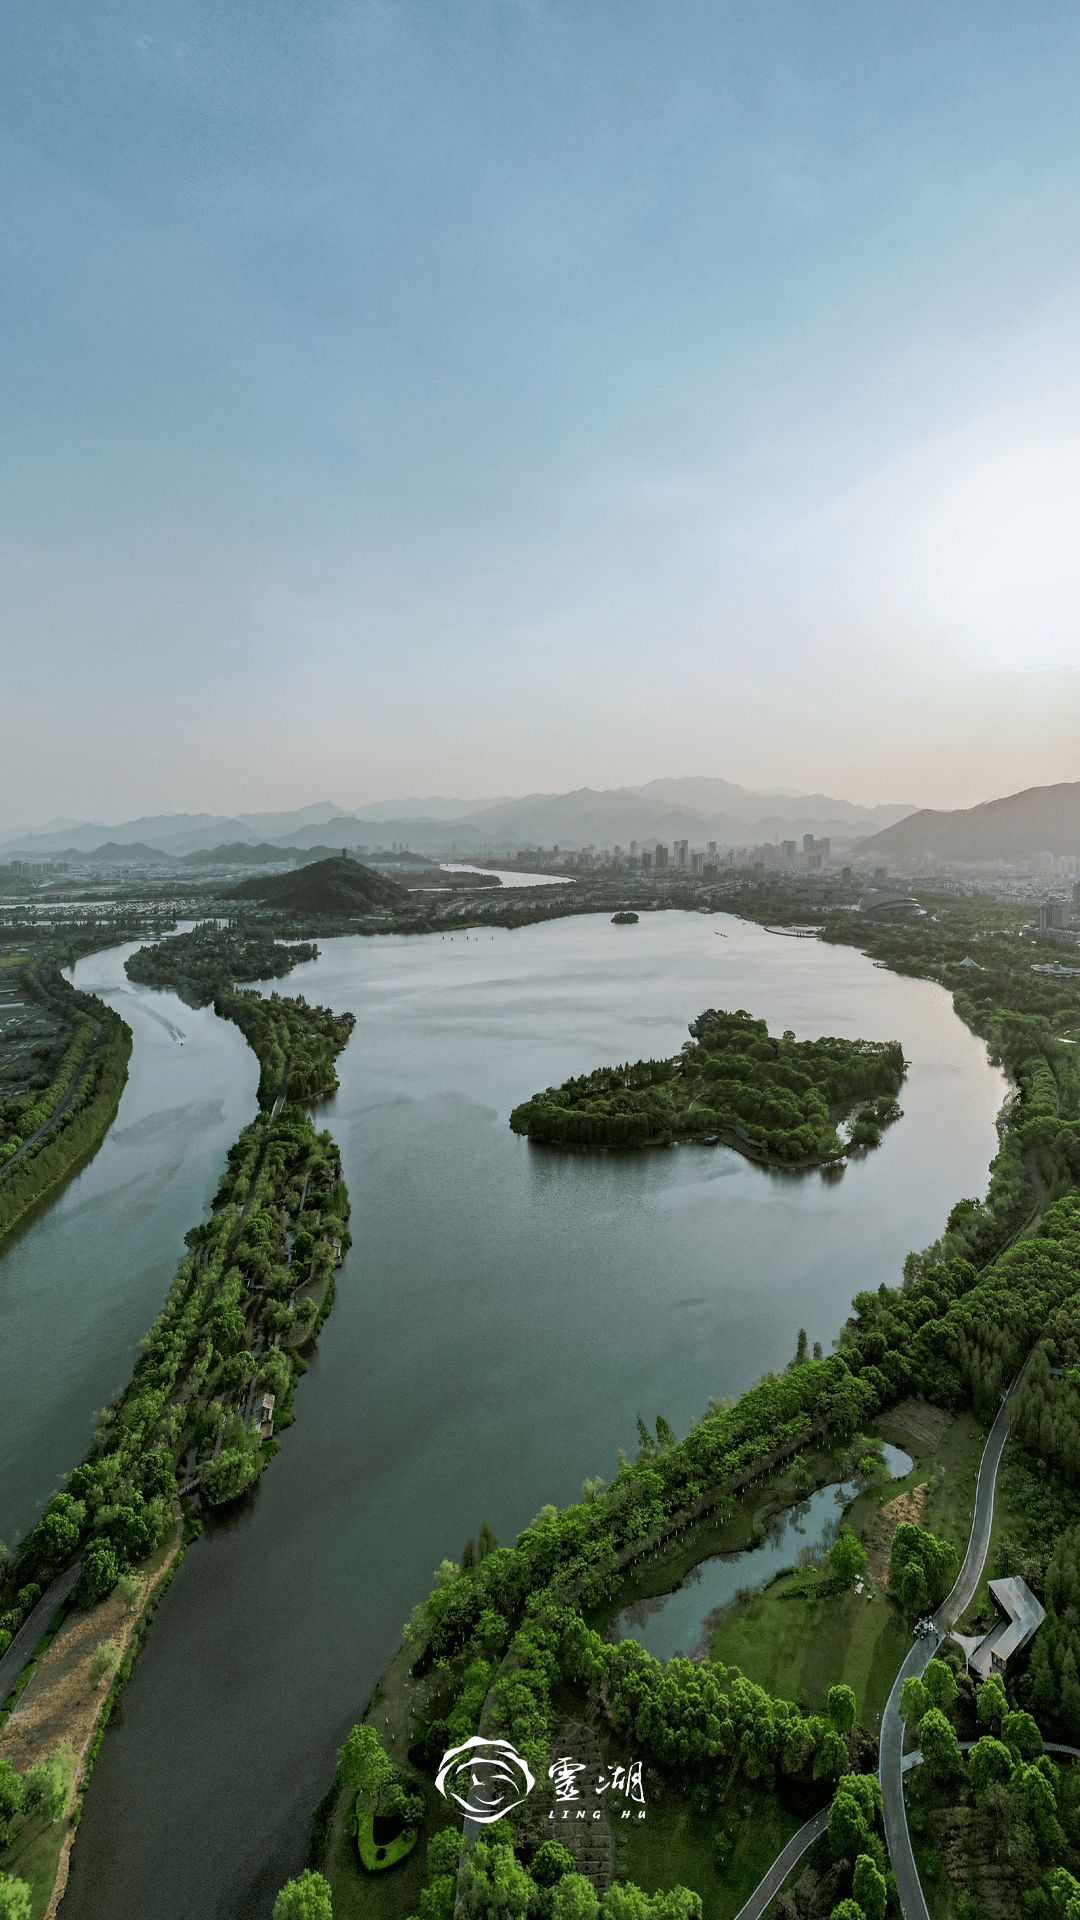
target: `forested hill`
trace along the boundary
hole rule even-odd
[[[396,883],[353,860],[335,856],[287,874],[256,876],[221,893],[221,899],[253,901],[284,911],[351,917],[366,914],[378,909],[399,907],[406,903],[405,893]]]

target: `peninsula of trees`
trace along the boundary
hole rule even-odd
[[[769,1162],[812,1164],[836,1161],[853,1149],[878,1145],[882,1127],[901,1115],[896,1100],[906,1067],[900,1043],[827,1038],[799,1042],[792,1031],[770,1038],[766,1023],[741,1009],[731,1013],[708,1008],[690,1025],[691,1038],[676,1057],[599,1069],[533,1096],[511,1113],[510,1127],[536,1141],[562,1145],[652,1146],[683,1139],[715,1138]],[[842,1118],[851,1119],[846,1141],[836,1127]]]
[[[0,1028],[0,1069],[8,1096],[0,1106],[0,1238],[101,1139],[115,1115],[126,1079],[132,1039],[128,1026],[98,998],[77,991],[63,977],[54,957],[47,952],[0,963],[0,1016],[7,1015]]]

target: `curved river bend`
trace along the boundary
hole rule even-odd
[[[64,1909],[65,1920],[267,1920],[277,1887],[302,1864],[311,1810],[332,1778],[334,1749],[364,1706],[432,1569],[487,1521],[509,1542],[545,1501],[573,1501],[586,1474],[612,1477],[618,1448],[636,1449],[635,1419],[663,1414],[681,1434],[713,1394],[734,1393],[792,1356],[800,1325],[827,1348],[858,1288],[899,1280],[904,1254],[936,1237],[959,1196],[984,1194],[1004,1082],[937,986],[890,976],[855,951],[775,938],[729,917],[666,912],[622,928],[597,915],[468,936],[337,940],[282,985],[358,1017],[340,1066],[341,1090],[322,1110],[342,1149],[356,1238],[284,1447],[250,1503],[205,1534],[172,1587],[108,1731],[88,1794]],[[765,1173],[731,1152],[691,1145],[641,1156],[548,1154],[509,1133],[508,1110],[537,1089],[599,1064],[676,1052],[691,1018],[707,1006],[744,1007],[780,1031],[900,1040],[912,1065],[901,1099],[906,1117],[840,1179]],[[55,1221],[78,1210],[70,1194],[16,1248],[21,1288],[44,1289],[37,1336],[51,1348],[38,1382],[46,1417],[53,1368],[85,1394],[62,1464],[73,1464],[103,1375],[72,1357],[88,1309],[79,1235],[59,1244]],[[157,1265],[105,1193],[92,1216],[103,1250],[96,1274],[124,1300],[105,1390],[118,1382],[166,1287],[183,1233],[214,1190],[208,1173],[192,1180],[187,1218],[162,1220]],[[174,1112],[176,1061],[146,1034],[138,1025],[133,1076],[148,1112]],[[241,1037],[206,1014],[239,1107],[251,1112],[256,1072],[234,1057]],[[80,966],[79,984],[125,983],[117,954]],[[171,996],[145,994],[142,1006],[176,1015]],[[242,1120],[215,1133],[217,1162]]]

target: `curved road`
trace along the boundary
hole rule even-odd
[[[879,1752],[879,1773],[883,1794],[883,1818],[890,1860],[895,1872],[904,1920],[929,1920],[909,1836],[901,1775],[922,1758],[916,1753],[903,1757],[904,1726],[899,1714],[899,1695],[905,1678],[921,1676],[953,1622],[970,1604],[982,1576],[990,1541],[997,1473],[1010,1425],[1009,1400],[1019,1380],[1019,1373],[1005,1396],[984,1447],[977,1480],[971,1538],[956,1584],[933,1617],[934,1632],[915,1642],[900,1669],[883,1716]],[[824,1808],[793,1836],[734,1920],[758,1920],[800,1857],[828,1828],[829,1807]],[[1080,1754],[1080,1750],[1047,1746],[1046,1750]]]
[[[1013,1381],[995,1419],[980,1462],[971,1535],[965,1558],[955,1585],[933,1617],[933,1632],[915,1642],[899,1671],[883,1716],[879,1753],[879,1767],[883,1796],[883,1819],[889,1856],[897,1879],[900,1903],[904,1920],[929,1920],[909,1836],[903,1792],[902,1769],[904,1726],[899,1713],[899,1696],[904,1680],[912,1676],[920,1677],[956,1618],[968,1607],[981,1579],[990,1542],[997,1471],[1009,1430],[1011,1397],[1016,1385]]]
[[[800,1857],[828,1828],[830,1807],[826,1806],[816,1814],[796,1833],[777,1857],[772,1866],[736,1916],[734,1920],[758,1920]]]

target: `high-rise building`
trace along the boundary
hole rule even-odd
[[[794,862],[796,851],[796,842],[793,840],[784,840],[781,844],[781,855],[785,865]]]
[[[647,848],[643,848],[641,855],[641,867],[643,871],[650,871],[653,865],[653,855],[651,850]]]
[[[714,840],[708,842],[707,850],[710,857],[715,857],[717,853],[717,842]]]
[[[666,869],[668,865],[668,849],[666,845],[657,843],[655,850],[655,866],[659,869]]]
[[[677,866],[681,867],[686,867],[688,858],[688,841],[685,839],[675,841],[674,846]]]

